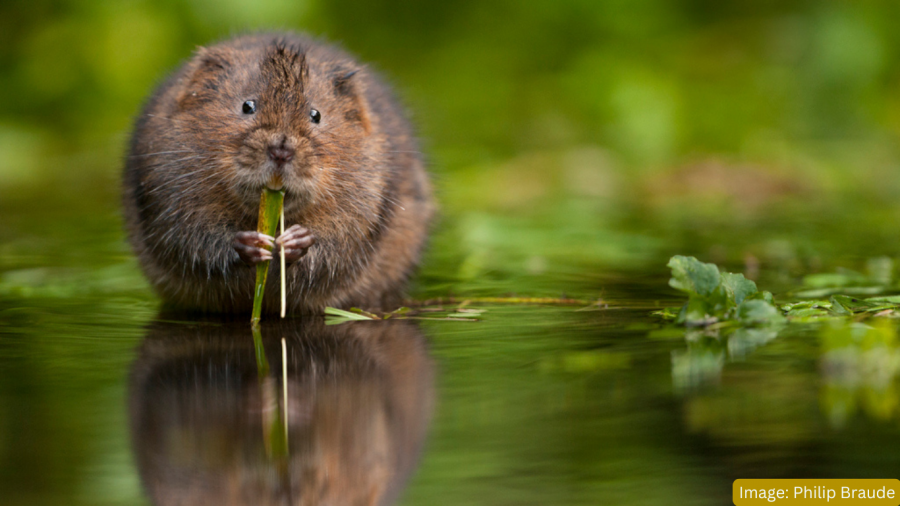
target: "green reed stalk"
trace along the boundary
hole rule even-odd
[[[278,223],[283,207],[284,191],[276,191],[264,188],[261,195],[259,217],[257,231],[275,237]],[[262,303],[270,261],[258,263],[257,268],[251,323],[258,324],[261,318]]]

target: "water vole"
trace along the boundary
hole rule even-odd
[[[326,306],[388,308],[399,302],[408,279],[418,260],[433,212],[430,185],[412,129],[388,89],[374,73],[339,49],[296,34],[261,34],[237,38],[200,50],[155,91],[137,121],[124,171],[124,204],[128,236],[152,285],[169,306],[186,310],[229,313],[250,312],[256,263],[272,257],[264,247],[274,240],[255,232],[262,187],[283,184],[286,234],[273,241],[286,249],[289,312],[318,313]],[[278,262],[272,262],[263,311],[274,314],[278,309]]]

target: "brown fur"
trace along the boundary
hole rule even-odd
[[[274,174],[283,178],[285,187],[285,228],[297,223],[310,230],[317,240],[304,257],[287,268],[289,310],[294,313],[319,313],[326,306],[357,306],[388,309],[399,303],[422,248],[433,211],[429,181],[412,130],[388,89],[375,74],[339,50],[305,37],[291,34],[243,36],[199,51],[157,90],[138,119],[124,173],[124,207],[129,238],[152,285],[170,307],[206,312],[250,312],[256,269],[241,262],[232,245],[236,232],[256,230],[260,192]],[[279,309],[278,261],[272,261],[263,311],[274,313]],[[280,142],[296,151],[294,158],[281,169],[266,160],[266,146]],[[257,100],[257,113],[242,115],[242,103]],[[310,120],[310,109],[320,110],[322,121],[317,125]]]
[[[133,450],[141,479],[152,505],[297,505],[330,504],[370,506],[392,504],[400,495],[420,456],[434,404],[434,367],[421,331],[408,321],[357,322],[328,327],[320,317],[285,323],[278,321],[262,322],[261,337],[270,372],[260,377],[249,324],[215,321],[208,324],[184,324],[159,321],[151,324],[130,371],[129,410]],[[287,412],[288,453],[275,453],[270,446],[271,431],[286,429],[280,422]],[[284,407],[282,376],[286,365],[288,405]],[[282,359],[281,337],[285,337],[286,361]]]

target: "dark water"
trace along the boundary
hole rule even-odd
[[[649,314],[657,307],[681,303],[666,285],[665,257],[657,252],[647,272],[573,263],[569,271],[551,269],[534,283],[596,293],[607,302],[597,307],[469,305],[487,309],[481,322],[423,321],[349,323],[331,327],[316,319],[266,323],[260,336],[269,370],[260,372],[249,325],[243,322],[173,320],[158,315],[155,302],[122,240],[113,199],[107,212],[68,210],[50,213],[33,223],[11,210],[5,213],[0,291],[0,500],[3,505],[112,504],[283,504],[311,500],[324,504],[728,504],[733,479],[751,477],[890,477],[898,474],[900,356],[894,327],[792,326],[777,330],[748,329],[729,336],[703,335],[668,326]],[[435,271],[446,268],[438,253],[424,274],[426,293],[441,292]],[[763,269],[762,278],[778,279],[779,272]],[[287,368],[287,409],[282,375]]]

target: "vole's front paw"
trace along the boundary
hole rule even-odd
[[[285,261],[289,263],[295,262],[304,256],[307,252],[308,248],[315,244],[315,238],[309,230],[299,225],[293,225],[274,241],[279,252],[283,245],[284,249]]]
[[[243,231],[236,234],[233,245],[235,250],[243,261],[252,266],[264,261],[272,260],[272,253],[264,247],[274,248],[274,239],[270,236],[253,231]]]

